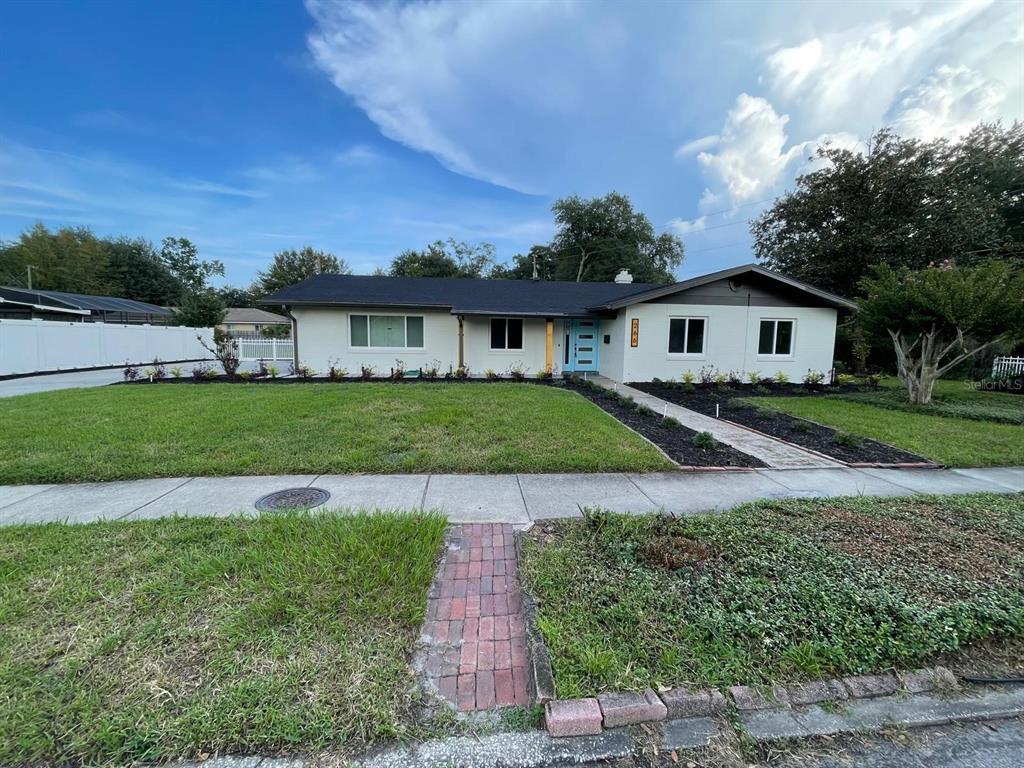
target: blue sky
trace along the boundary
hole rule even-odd
[[[980,119],[1024,119],[1024,4],[1004,2],[749,3],[387,2],[9,2],[0,4],[0,239],[12,239],[32,223],[87,225],[100,234],[190,237],[205,256],[224,260],[229,283],[246,285],[276,250],[309,244],[332,251],[365,274],[403,250],[445,237],[495,243],[501,261],[551,236],[550,203],[562,195],[625,192],[660,230],[680,233],[689,252],[680,277],[751,261],[746,221],[792,184],[816,146],[825,140],[857,149],[872,130],[889,123],[908,136],[956,136]]]

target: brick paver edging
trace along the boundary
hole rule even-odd
[[[733,686],[724,694],[715,688],[694,690],[679,688],[656,692],[650,689],[640,692],[605,693],[592,698],[547,701],[545,705],[545,724],[552,737],[581,736],[599,734],[605,729],[661,720],[712,716],[724,713],[732,707],[740,713],[776,709],[782,710],[822,703],[833,703],[892,695],[898,693],[921,694],[936,690],[952,690],[960,688],[956,677],[945,667],[938,666],[892,674],[866,675],[810,681],[786,686],[776,685],[768,689],[746,686]]]

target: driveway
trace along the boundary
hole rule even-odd
[[[0,381],[0,397],[5,397],[63,389],[102,386],[122,380],[122,368],[87,371],[40,375]]]

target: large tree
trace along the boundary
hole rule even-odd
[[[281,251],[275,254],[271,265],[264,271],[259,272],[256,286],[263,295],[268,294],[320,274],[350,274],[351,270],[345,261],[328,252],[319,250],[307,245],[298,250],[292,249]]]
[[[496,265],[492,268],[489,277],[497,279],[534,279],[551,280],[556,279],[555,256],[550,247],[545,245],[536,245],[531,247],[528,253],[515,255],[511,264],[505,265]]]
[[[767,266],[835,293],[850,294],[874,264],[885,263],[896,268],[920,269],[952,257],[962,266],[993,258],[1018,258],[1024,255],[1024,124],[1016,123],[1010,127],[982,124],[960,141],[937,140],[926,142],[902,138],[887,129],[874,134],[865,153],[826,145],[816,151],[824,167],[798,177],[795,190],[785,195],[751,224],[755,253]]]
[[[613,192],[603,197],[589,199],[573,196],[558,200],[552,205],[557,230],[550,246],[553,257],[554,279],[582,281],[611,281],[621,269],[628,269],[638,282],[673,282],[673,272],[684,260],[683,244],[676,236],[666,233],[657,235],[645,213],[634,211],[629,197]]]
[[[141,238],[120,237],[106,242],[108,259],[101,275],[106,285],[105,291],[115,296],[138,300],[163,306],[172,305],[180,301],[182,289],[180,284],[157,253],[150,242]]]
[[[182,287],[183,294],[193,294],[205,290],[211,277],[224,275],[224,264],[218,260],[204,260],[199,258],[197,247],[186,238],[166,237],[162,242],[161,259]]]
[[[223,303],[216,293],[211,288],[198,291],[189,292],[184,295],[179,304],[173,311],[173,320],[176,325],[201,328],[209,328],[217,326],[223,321],[226,309]]]
[[[0,284],[27,287],[30,267],[33,289],[99,294],[107,292],[108,286],[103,274],[109,259],[107,244],[86,228],[62,228],[52,233],[42,223],[38,223],[21,234],[17,242],[5,244],[0,250]]]
[[[446,241],[438,240],[428,245],[422,250],[405,250],[393,259],[388,272],[389,276],[422,277],[460,277],[477,278],[485,276],[494,261],[494,245],[485,242],[475,245],[450,238]]]
[[[872,333],[890,337],[896,354],[898,376],[907,388],[910,402],[922,404],[930,402],[935,381],[961,363],[996,345],[1009,345],[1024,337],[1024,271],[1005,261],[991,260],[976,266],[960,267],[948,262],[921,270],[895,269],[886,264],[879,265],[862,281],[861,289],[865,296],[859,307],[860,322]]]

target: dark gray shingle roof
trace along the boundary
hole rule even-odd
[[[519,280],[499,280],[455,278],[354,276],[323,274],[278,291],[262,299],[259,303],[266,305],[340,305],[363,306],[434,307],[448,309],[457,314],[498,314],[540,316],[586,316],[592,314],[589,309],[635,293],[650,291],[659,285],[636,283],[630,284]]]

